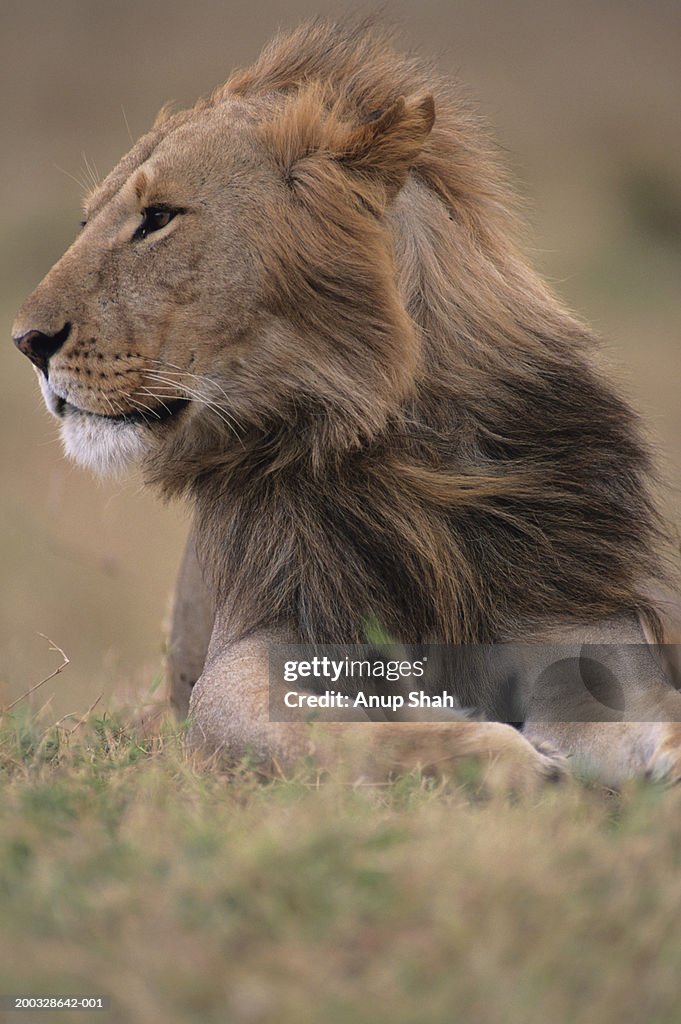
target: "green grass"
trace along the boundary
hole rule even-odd
[[[263,780],[247,768],[207,773],[184,754],[181,737],[169,731],[142,742],[113,719],[93,718],[70,734],[19,715],[5,717],[0,732],[0,992],[103,994],[114,1000],[110,1014],[41,1014],[39,1019],[171,1022],[431,1024],[552,1021],[669,1024],[678,1021],[678,980],[681,963],[681,794],[637,785],[619,796],[573,783],[516,802],[499,796],[484,799],[472,788],[430,783],[413,776],[386,787],[355,787],[305,774],[286,780]]]

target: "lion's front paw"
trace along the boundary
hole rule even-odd
[[[681,723],[667,723],[662,726],[662,735],[646,767],[645,776],[650,780],[663,782],[668,785],[673,785],[681,782]]]
[[[568,759],[550,744],[542,741],[531,743],[538,757],[537,770],[541,778],[550,782],[560,782],[569,774]]]
[[[504,739],[504,748],[500,756],[493,757],[485,779],[492,784],[496,783],[515,792],[531,792],[546,783],[554,783],[562,781],[568,773],[567,761],[559,752],[548,744],[543,742],[536,743],[528,741],[523,735],[509,726],[503,728],[508,729]]]

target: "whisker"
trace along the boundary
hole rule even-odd
[[[94,160],[91,166],[86,154],[83,150],[82,152],[82,156],[90,185],[93,190],[98,188],[99,184],[99,176],[94,165]]]
[[[191,388],[186,385],[182,386],[188,396],[199,403],[210,409],[227,425],[236,433],[236,431],[227,414],[219,405],[208,398],[197,390]],[[166,381],[156,375],[156,380],[160,383],[166,386],[173,386],[174,382],[166,380]]]
[[[86,192],[88,188],[87,182],[68,171],[55,163],[53,165],[58,171],[66,176],[76,184],[81,192]]]
[[[102,393],[100,397],[106,402],[111,411],[113,415],[118,415],[119,413],[115,405],[113,400],[106,394]]]
[[[121,107],[122,113],[130,143],[134,145],[135,140],[134,139],[130,127],[125,109],[123,105]]]
[[[138,410],[148,413],[158,419],[161,419],[160,414],[150,406],[136,399],[132,395],[128,395],[127,400]],[[163,407],[167,409],[167,405]],[[135,392],[137,395],[139,392]]]
[[[213,412],[232,432],[237,439],[243,444],[241,436],[236,425],[232,420],[228,413],[217,404],[195,389],[182,382],[180,386],[184,392],[184,396],[164,394],[163,397],[169,400],[180,397],[189,398]],[[178,382],[163,376],[158,371],[148,370],[148,374],[159,384],[168,388],[178,388]],[[151,397],[161,399],[161,396],[155,393],[145,386],[141,392]]]
[[[184,370],[176,364],[159,360],[152,360],[157,362],[165,367],[169,367],[178,371],[183,375],[190,376],[202,382],[207,382],[218,389],[225,399],[229,400],[229,397],[222,387],[212,378],[205,375],[198,375],[188,370]]]
[[[198,375],[186,370],[183,370],[175,364],[169,363],[164,363],[160,360],[152,360],[164,366],[164,373],[173,376],[189,376],[194,378],[203,384],[207,384],[215,386],[221,393],[228,401],[229,397],[221,386],[210,378]],[[201,402],[215,411],[222,414],[223,423],[229,420],[232,430],[238,435],[240,431],[239,424],[224,407],[201,393],[194,391],[193,396],[199,401],[199,393]],[[150,369],[147,372],[158,380],[163,380],[158,371]],[[179,374],[174,374],[172,370],[165,370],[166,366],[177,368]],[[170,382],[166,379],[164,383],[169,384]]]

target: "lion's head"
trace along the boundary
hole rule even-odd
[[[327,81],[263,82],[241,73],[191,110],[162,115],[87,200],[80,235],[20,309],[14,331],[16,343],[36,365],[46,404],[60,418],[65,449],[77,461],[104,472],[150,456],[158,461],[164,449],[204,450],[248,430],[294,419],[300,407],[314,404],[314,415],[341,446],[356,444],[375,433],[414,385],[420,346],[399,292],[391,227],[386,216],[434,125],[434,104],[430,94],[398,94],[381,81],[357,83],[354,91],[341,92]]]

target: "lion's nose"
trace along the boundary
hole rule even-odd
[[[50,335],[38,330],[31,330],[14,337],[14,342],[19,349],[23,353],[47,376],[49,359],[60,349],[67,339],[71,329],[71,324],[67,322],[58,333]]]

